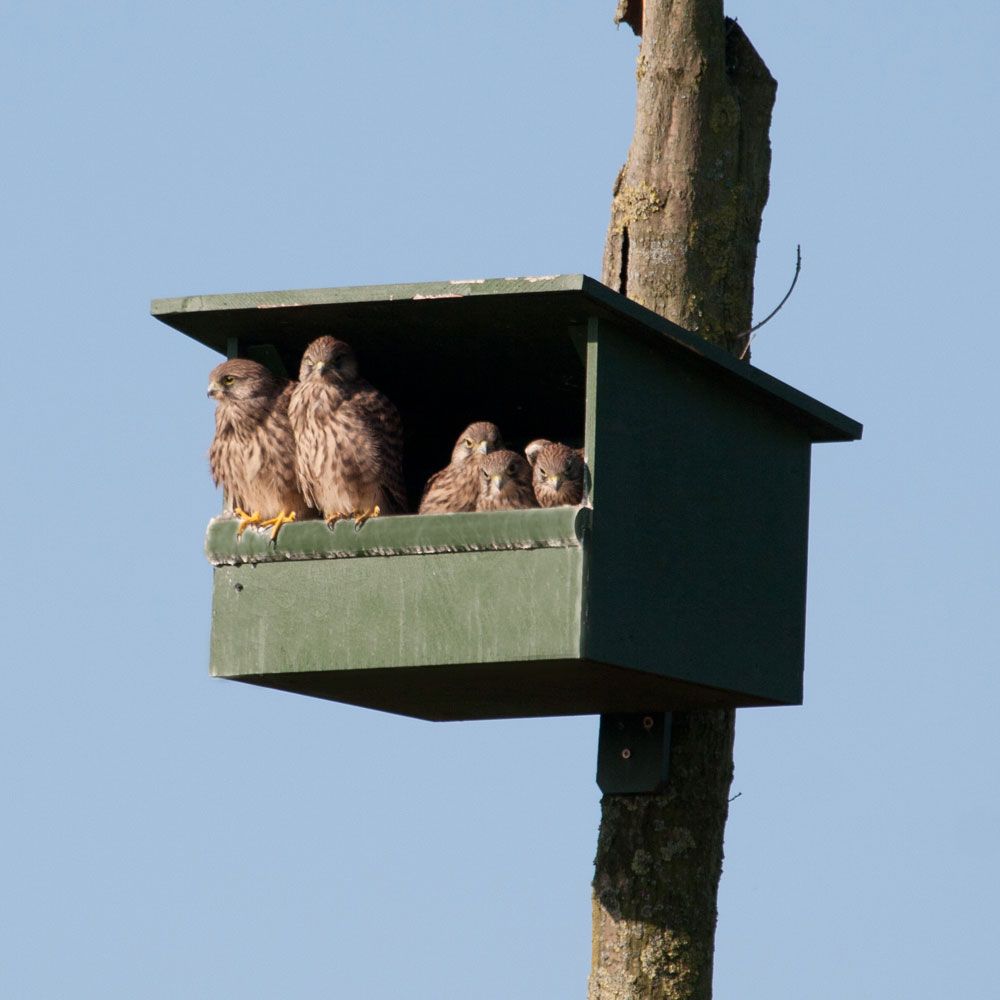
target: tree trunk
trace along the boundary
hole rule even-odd
[[[767,198],[770,155],[768,132],[777,85],[739,26],[724,17],[722,0],[619,0],[615,20],[627,22],[642,38],[637,68],[637,109],[634,136],[625,165],[616,180],[603,271],[605,284],[739,356],[752,316],[753,280],[762,211]],[[588,1000],[708,1000],[711,996],[717,894],[733,764],[734,710],[674,713],[669,782],[664,794],[604,796],[593,886],[593,950]]]

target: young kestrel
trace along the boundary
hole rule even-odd
[[[584,466],[582,452],[560,443],[554,443],[542,438],[530,443],[525,449],[526,456],[533,469],[532,483],[535,497],[541,507],[552,507],[562,505],[576,505],[582,502],[584,487]]]
[[[433,475],[427,482],[419,508],[420,514],[471,511],[475,510],[479,494],[480,464],[483,456],[503,447],[499,430],[496,425],[488,422],[475,422],[465,429],[453,448],[450,464]]]
[[[510,450],[498,450],[484,456],[480,464],[480,490],[476,508],[478,511],[533,508],[538,506],[531,484],[531,470],[524,456]]]
[[[282,525],[312,514],[299,488],[295,468],[295,445],[288,414],[292,383],[275,375],[263,365],[249,359],[231,359],[217,366],[210,374],[208,395],[216,400],[215,435],[209,450],[209,460],[214,483],[224,488],[229,506],[240,519],[238,537],[250,525],[271,526],[274,539]]]
[[[331,336],[323,336],[310,343],[302,358],[299,381],[292,391],[288,412],[296,443],[296,463],[299,485],[307,501],[321,511],[330,525],[342,518],[353,517],[357,526],[380,514],[406,513],[407,505],[402,470],[402,426],[396,407],[380,392],[359,376],[357,359],[349,345]]]

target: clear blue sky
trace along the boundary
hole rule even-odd
[[[595,718],[435,725],[213,680],[206,675],[211,573],[201,551],[204,526],[219,506],[204,459],[213,424],[203,387],[216,356],[147,316],[152,296],[599,270],[612,181],[631,137],[635,38],[611,24],[614,0],[494,3],[6,2],[0,24],[4,159],[0,213],[5,354],[0,397],[6,438],[0,844],[0,995],[13,998],[365,998],[582,998],[589,965],[589,889],[598,818]],[[997,447],[997,35],[997,4],[768,2],[729,4],[779,81],[772,178],[757,271],[758,317],[783,295],[801,242],[805,267],[794,297],[756,341],[755,364],[866,423],[864,442],[815,449],[805,706],[741,711],[719,920],[716,998],[985,998],[993,995],[998,858]]]

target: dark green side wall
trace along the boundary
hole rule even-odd
[[[805,432],[777,417],[749,394],[723,393],[699,364],[678,362],[603,323],[591,331],[588,384],[594,386],[593,413],[587,424],[593,435],[594,495],[593,530],[587,556],[587,613],[584,653],[592,659],[793,703],[802,699],[810,440]]]

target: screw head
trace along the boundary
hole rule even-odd
[[[643,728],[648,731],[652,729],[654,725],[654,719],[650,716],[645,716],[642,721]]]
[[[628,748],[624,748],[621,752],[622,759],[626,760],[630,759],[631,755],[631,750]]]

